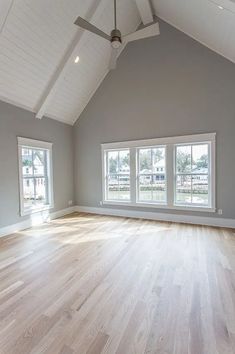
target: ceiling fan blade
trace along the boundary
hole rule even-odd
[[[111,46],[111,52],[109,65],[109,69],[112,70],[116,69],[117,60],[118,56],[118,49],[112,48]]]
[[[137,31],[129,34],[125,36],[123,36],[123,41],[127,43],[133,41],[150,37],[155,36],[160,34],[159,24],[157,21],[156,23],[152,24]]]
[[[103,37],[105,39],[110,41],[110,36],[106,34],[106,33],[101,30],[84,19],[80,17],[78,17],[74,23],[76,25],[97,35]]]

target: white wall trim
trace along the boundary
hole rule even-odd
[[[183,215],[166,213],[152,212],[144,211],[146,212],[132,210],[97,207],[75,206],[75,211],[96,214],[118,216],[145,219],[161,221],[173,222],[180,223],[185,223],[199,225],[213,226],[217,227],[234,228],[235,230],[235,219],[230,219],[211,217],[200,216],[190,215]]]
[[[215,142],[216,140],[216,133],[214,132],[212,133],[208,133],[188,135],[179,136],[165,137],[146,139],[127,141],[107,143],[102,143],[101,145],[102,151],[115,149],[130,148],[132,147],[137,148],[145,146],[146,147],[154,147],[157,145],[162,145],[164,146],[168,144],[187,144],[194,143],[211,142]]]
[[[32,139],[30,138],[22,137],[18,136],[17,139],[19,147],[20,146],[28,148],[29,147],[39,148],[46,149],[52,149],[53,144],[52,142],[48,142],[39,140]]]
[[[103,215],[117,216],[151,220],[172,222],[179,223],[186,223],[190,224],[211,226],[229,228],[235,228],[235,219],[230,219],[210,217],[186,215],[173,214],[153,212],[144,212],[132,210],[117,209],[98,207],[77,206],[73,206],[68,208],[51,213],[47,211],[41,212],[35,214],[30,218],[18,223],[1,228],[0,229],[0,237],[2,237],[16,233],[29,228],[33,226],[38,225],[49,222],[51,220],[59,218],[70,214],[74,212],[80,212]]]
[[[31,217],[21,222],[15,224],[0,228],[0,237],[6,236],[24,230],[33,226],[42,224],[54,219],[73,213],[75,211],[75,207],[71,207],[50,213],[48,210],[46,211],[39,212],[31,215]]]

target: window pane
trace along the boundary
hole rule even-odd
[[[152,192],[153,190],[152,196],[152,200],[155,202],[165,202],[166,200],[166,186],[165,175],[161,174],[163,175],[153,175],[152,178]]]
[[[154,148],[153,150],[152,148],[153,164],[153,172],[156,173],[165,173],[165,148]]]
[[[176,169],[178,173],[190,173],[191,171],[191,146],[177,146],[176,151]]]
[[[143,174],[151,173],[152,171],[151,151],[151,149],[140,149],[139,152],[139,172]]]
[[[119,196],[119,185],[118,176],[116,175],[112,175],[108,177],[108,182],[107,199],[110,200],[118,200]]]
[[[23,176],[28,176],[32,175],[33,171],[32,154],[32,150],[30,149],[23,148],[22,151],[22,170]]]
[[[45,152],[42,150],[34,150],[33,153],[33,171],[35,176],[44,176],[45,172]]]
[[[108,152],[108,172],[109,174],[118,173],[118,151],[112,151]]]
[[[129,173],[130,171],[130,154],[129,150],[119,151],[119,173]]]
[[[23,188],[24,204],[24,208],[29,209],[33,206],[34,202],[34,179],[32,178],[24,178],[23,181]]]
[[[108,162],[108,168],[106,172],[108,177],[107,183],[107,187],[106,196],[107,200],[115,200],[119,201],[126,200],[130,200],[130,152],[129,148],[124,150],[110,151],[107,152]]]
[[[151,201],[152,199],[152,177],[151,175],[148,175],[144,176],[139,176],[139,200],[142,201]]]
[[[192,148],[192,169],[193,173],[208,173],[208,144],[199,144],[197,145],[193,145]]]
[[[183,204],[186,203],[191,203],[191,175],[181,175],[176,177],[176,202]]]
[[[129,175],[119,175],[119,199],[122,200],[130,200],[130,179]]]
[[[209,204],[208,181],[208,175],[193,175],[192,178],[192,202],[196,204],[200,204],[207,205]]]
[[[46,187],[45,178],[35,178],[35,204],[47,204],[46,189]]]
[[[28,213],[42,209],[45,205],[49,205],[51,198],[51,193],[50,178],[47,174],[47,166],[48,160],[50,156],[49,151],[45,149],[37,149],[28,147],[21,147],[22,167],[22,181],[23,193],[21,197],[22,199],[23,213]]]

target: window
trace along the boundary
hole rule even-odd
[[[129,149],[124,149],[126,150],[108,151],[106,153],[106,162],[107,166],[106,175],[106,200],[119,200],[121,201],[130,200],[130,153]]]
[[[138,202],[152,202],[157,203],[166,202],[166,176],[165,172],[166,168],[165,157],[165,147],[156,147],[152,148],[142,148],[138,149],[138,172],[137,176],[138,196]]]
[[[152,139],[146,140],[124,142],[107,144],[102,144],[103,178],[103,203],[136,206],[144,206],[164,208],[206,211],[215,211],[215,139],[216,135],[213,133],[178,137]]]
[[[23,138],[18,138],[19,164],[20,202],[21,215],[25,215],[53,207],[52,169],[52,144],[44,142]]]
[[[175,165],[175,203],[185,205],[204,205],[208,206],[210,197],[209,192],[210,188],[209,187],[209,163],[210,165],[209,156],[209,143],[205,144],[200,144],[180,145],[175,147],[176,164]]]

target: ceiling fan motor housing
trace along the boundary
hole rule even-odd
[[[118,29],[114,29],[113,31],[112,29],[111,36],[111,43],[112,47],[116,49],[120,47],[122,43],[121,34],[121,33]]]

